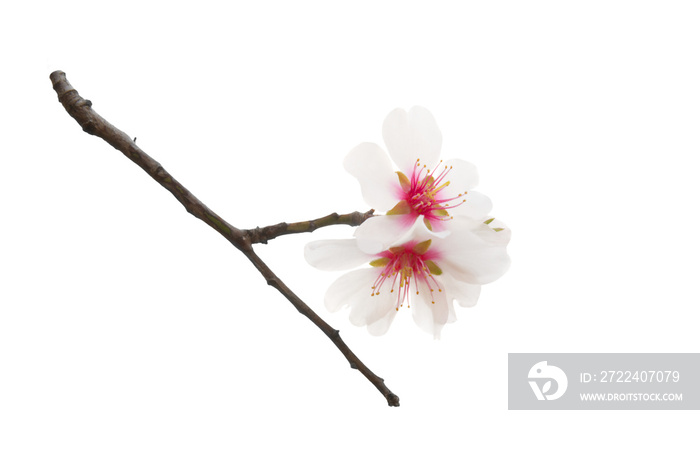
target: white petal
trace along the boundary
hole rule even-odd
[[[364,200],[373,208],[379,211],[387,211],[394,207],[399,199],[396,193],[401,190],[398,178],[386,153],[377,145],[373,143],[362,143],[351,150],[345,158],[344,163],[344,168],[358,180]]]
[[[396,313],[396,294],[385,293],[372,295],[371,287],[379,274],[380,269],[367,268],[350,272],[337,279],[329,288],[325,297],[325,306],[331,312],[335,312],[345,307],[350,307],[350,322],[357,326],[367,326],[370,333],[374,335],[380,335],[387,331]]]
[[[385,215],[371,217],[365,221],[356,229],[354,234],[357,240],[357,244],[360,250],[369,254],[381,252],[393,245],[407,233],[409,232],[415,218],[410,215]]]
[[[358,247],[355,239],[340,239],[338,240],[321,240],[308,243],[305,247],[304,254],[306,261],[313,266],[321,270],[329,271],[350,269],[371,261],[374,257],[363,252]]]
[[[349,319],[352,324],[358,326],[365,326],[379,321],[396,308],[396,295],[386,292],[373,295],[367,294],[359,298],[352,304]]]
[[[449,208],[449,213],[453,216],[466,216],[475,219],[485,218],[492,209],[492,201],[485,195],[476,191],[470,190],[466,195],[461,197],[460,199],[450,203],[451,205],[454,204],[459,203],[463,200],[465,202],[460,205]]]
[[[433,116],[427,109],[417,106],[410,109],[408,113],[402,109],[396,109],[387,116],[383,125],[383,137],[387,148],[392,159],[401,170],[408,175],[412,171],[417,159],[429,168],[433,168],[438,161],[442,143],[442,136]]]
[[[460,193],[464,193],[478,185],[479,178],[477,169],[475,165],[469,162],[459,159],[452,159],[445,162],[440,167],[436,169],[436,173],[440,173],[444,166],[451,168],[445,179],[451,184],[440,192],[440,196],[442,197],[443,192],[453,197]]]
[[[415,323],[423,330],[431,334],[437,339],[443,326],[448,322],[449,316],[449,307],[446,294],[445,286],[439,282],[438,287],[433,286],[433,291],[430,291],[429,285],[423,283],[419,283],[419,294],[413,295],[411,299],[412,305],[412,315]]]
[[[506,245],[510,242],[512,232],[503,222],[498,219],[494,219],[487,225],[478,231],[478,235],[483,239],[491,244]]]
[[[366,268],[358,270],[352,271],[341,276],[330,286],[326,293],[324,302],[327,309],[331,312],[335,312],[345,307],[352,307],[356,304],[362,301],[363,297],[369,297],[372,292],[371,286],[376,278],[376,274],[371,269]]]
[[[369,333],[375,336],[379,336],[384,334],[387,332],[397,313],[396,308],[392,308],[389,313],[385,315],[380,319],[374,322],[367,325],[367,329]]]
[[[410,240],[417,240],[419,241],[438,238],[441,239],[450,235],[450,232],[445,230],[439,231],[433,225],[433,230],[429,230],[425,224],[424,216],[420,215],[415,221],[408,231],[398,242],[399,245]]]
[[[444,239],[434,250],[441,256],[438,262],[441,269],[454,276],[457,280],[473,284],[484,284],[496,280],[506,272],[510,264],[510,260],[504,243],[494,242],[493,236],[500,234],[481,222],[463,217],[451,219],[451,235]]]
[[[475,306],[480,295],[481,287],[480,285],[471,284],[455,280],[452,276],[446,273],[442,273],[441,278],[444,284],[449,302],[456,300],[461,307],[471,307]]]
[[[508,269],[510,265],[510,259],[506,251],[505,246],[491,245],[484,243],[480,248],[464,249],[458,252],[454,252],[440,261],[439,266],[460,281],[475,284],[487,284],[501,277]]]
[[[452,300],[448,300],[449,312],[447,323],[454,323],[457,319]]]
[[[368,326],[385,319],[390,314],[396,310],[397,295],[386,291],[372,296],[370,292],[357,297],[355,301],[351,304],[351,311],[349,317],[350,322],[356,326]],[[380,270],[376,269],[370,273],[372,283],[379,274]],[[391,323],[392,317],[387,324],[387,327]]]

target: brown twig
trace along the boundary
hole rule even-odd
[[[246,230],[244,232],[250,239],[251,243],[261,243],[266,244],[268,240],[284,235],[300,233],[309,233],[314,231],[319,228],[334,225],[341,225],[358,226],[367,219],[373,215],[374,211],[373,209],[363,213],[356,211],[351,213],[340,215],[333,213],[324,217],[302,222],[290,223],[284,222],[274,225]]]
[[[121,152],[145,171],[155,180],[174,195],[190,214],[201,220],[218,232],[245,255],[261,273],[269,285],[276,289],[291,302],[298,311],[310,320],[325,333],[350,363],[351,367],[360,371],[385,397],[389,406],[399,406],[399,397],[389,390],[382,379],[375,374],[361,362],[340,337],[339,332],[325,322],[278,278],[254,251],[252,244],[256,242],[263,242],[276,236],[298,232],[308,232],[325,225],[354,223],[363,218],[371,216],[371,212],[342,215],[333,214],[317,220],[291,224],[281,223],[277,225],[249,230],[241,230],[231,225],[206,206],[173,177],[156,161],[139,148],[129,136],[109,123],[92,109],[92,103],[82,98],[67,80],[64,71],[55,71],[49,76],[59,100],[71,117],[75,119],[86,133],[99,137]]]

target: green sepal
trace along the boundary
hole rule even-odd
[[[428,218],[423,217],[425,218],[423,220],[424,224],[429,231],[431,231],[433,230],[430,222],[428,219]]]
[[[443,209],[439,209],[437,210],[433,210],[433,213],[437,214],[435,215],[446,217],[444,216],[449,216],[449,214],[447,210]]]
[[[493,229],[495,232],[499,232],[504,230],[504,228],[494,228]]]
[[[488,224],[487,225],[491,223],[493,221],[494,221],[495,218],[491,218],[489,219],[485,221],[484,220],[484,224]]]
[[[430,260],[425,260],[425,264],[430,272],[432,274],[437,276],[442,274],[442,270],[439,268],[437,264]]]
[[[388,215],[402,215],[409,214],[411,213],[411,209],[409,205],[405,200],[401,200],[400,202],[396,204],[393,208],[386,213]]]
[[[383,267],[390,263],[390,259],[386,257],[381,257],[376,259],[369,262],[370,266],[377,267]]]
[[[414,246],[412,250],[416,254],[421,255],[425,254],[430,247],[432,241],[433,240],[429,239],[427,240],[419,243]]]
[[[400,171],[396,171],[396,173],[399,179],[400,184],[402,188],[405,193],[409,193],[409,192],[411,188],[411,183],[407,176]]]

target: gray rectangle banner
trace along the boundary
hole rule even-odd
[[[508,410],[696,410],[700,409],[700,353],[657,354],[647,353],[508,353]]]

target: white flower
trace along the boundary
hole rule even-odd
[[[334,312],[346,307],[350,309],[350,322],[358,326],[365,326],[372,335],[381,335],[386,333],[396,314],[404,306],[412,311],[413,319],[419,327],[438,338],[443,325],[456,319],[453,301],[464,307],[476,305],[481,285],[495,280],[505,273],[510,263],[506,248],[511,232],[505,227],[493,227],[493,220],[478,222],[465,217],[454,218],[450,236],[443,238],[426,229],[422,217],[410,228],[407,241],[378,253],[367,253],[359,248],[357,239],[324,240],[308,243],[305,249],[305,258],[311,265],[324,270],[347,270],[367,263],[371,267],[354,270],[338,278],[329,288],[325,297],[325,305],[329,311]]]
[[[428,229],[437,233],[443,232],[448,228],[447,224],[453,216],[464,215],[476,219],[484,218],[491,209],[491,202],[486,196],[471,190],[478,182],[478,174],[473,164],[457,159],[445,161],[439,160],[442,141],[442,136],[431,113],[422,107],[412,107],[409,112],[397,108],[387,116],[383,124],[383,138],[391,158],[375,143],[363,143],[352,149],[345,159],[344,168],[359,180],[364,199],[374,209],[388,215],[370,218],[357,229],[356,236],[363,250],[378,253],[401,239],[421,215]],[[399,171],[392,168],[392,159]]]

